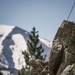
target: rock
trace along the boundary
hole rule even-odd
[[[75,64],[71,65],[70,65],[66,67],[63,71],[61,75],[75,75]]]
[[[75,59],[74,61],[75,57],[75,23],[64,20],[60,27],[59,28],[54,38],[52,45],[52,49],[51,50],[49,62],[50,70],[50,75],[60,75],[65,68],[69,65],[73,65],[71,64],[75,63]]]

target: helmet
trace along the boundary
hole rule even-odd
[[[31,65],[36,64],[36,62],[34,58],[30,58],[29,61],[30,66]]]

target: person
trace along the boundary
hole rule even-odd
[[[46,65],[46,63],[43,62],[42,60],[39,59],[36,59],[36,60],[31,58],[29,61],[30,65],[32,66],[32,69],[31,69],[31,75],[47,75],[49,71],[49,69],[48,66]],[[46,65],[46,66],[45,66]]]
[[[43,61],[39,59],[36,59],[36,62],[38,66],[37,65],[38,69],[39,71],[40,69],[39,75],[49,75],[49,71],[48,62]]]
[[[36,62],[35,59],[31,58],[30,57],[29,63],[32,67],[31,71],[31,75],[39,75],[38,67]]]

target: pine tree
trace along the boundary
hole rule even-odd
[[[21,53],[25,56],[24,57],[26,64],[25,68],[22,69],[19,73],[19,75],[30,75],[30,68],[29,59],[33,57],[36,59],[40,59],[44,61],[46,56],[45,54],[43,57],[42,53],[44,52],[44,48],[43,50],[41,43],[39,46],[39,39],[38,30],[37,32],[34,26],[31,32],[30,31],[29,39],[27,43],[28,50],[27,50]]]

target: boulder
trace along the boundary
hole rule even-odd
[[[49,60],[50,74],[51,75],[61,75],[62,71],[69,65],[73,65],[71,64],[75,63],[75,23],[73,22],[68,21],[64,20],[58,30],[54,38],[52,45],[52,47]]]

